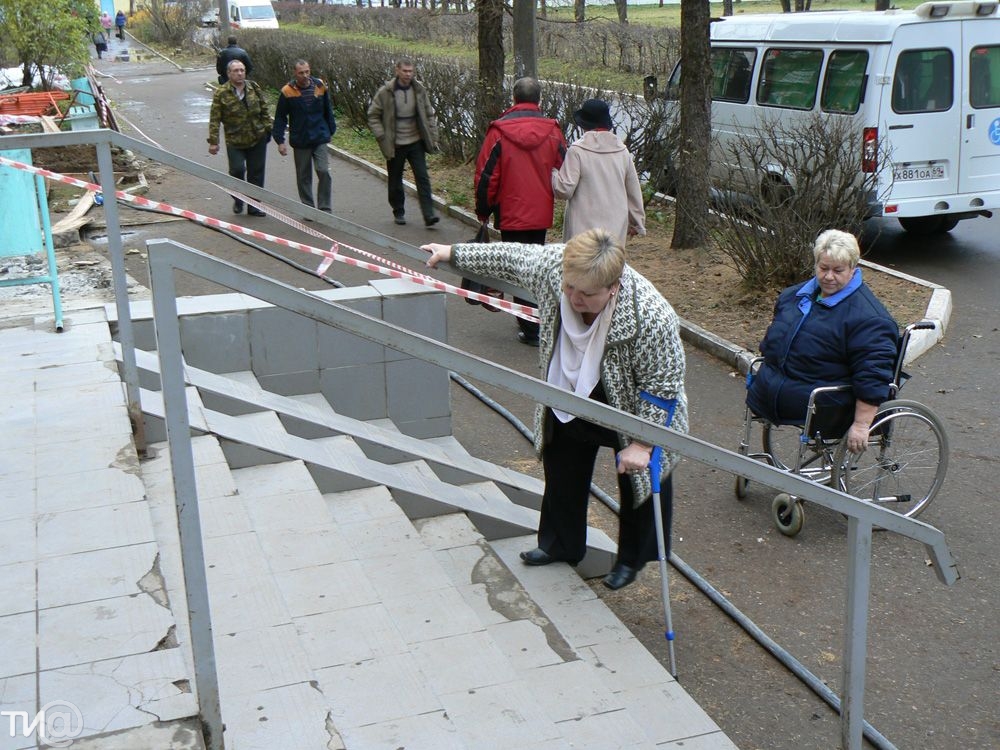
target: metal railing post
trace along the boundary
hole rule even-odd
[[[872,524],[853,516],[848,516],[848,572],[841,702],[841,747],[845,750],[862,750],[864,719],[863,713],[864,697],[872,550]]]
[[[182,567],[190,625],[190,633],[198,701],[204,739],[207,750],[224,750],[224,739],[206,571],[184,379],[182,354],[173,267],[158,261],[158,256],[150,255],[149,260],[155,327],[160,367],[165,419],[179,532]]]
[[[135,341],[131,318],[124,254],[121,239],[118,204],[115,195],[116,188],[114,176],[112,155],[109,142],[105,140],[96,144],[100,181],[104,199],[104,209],[116,307],[118,316],[119,336],[122,347],[123,377],[126,388],[127,407],[137,450],[141,456],[146,453],[146,444],[141,406],[139,380],[134,349]]]

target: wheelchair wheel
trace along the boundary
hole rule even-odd
[[[779,531],[785,536],[794,537],[800,532],[804,524],[805,516],[803,505],[800,500],[785,493],[780,493],[773,498],[771,509],[772,520]]]
[[[735,479],[734,491],[737,499],[742,500],[746,498],[747,494],[747,488],[749,481],[746,477],[736,476]]]
[[[846,439],[838,446],[834,459],[832,485],[860,499],[880,505],[908,517],[915,517],[932,501],[943,483],[947,468],[949,454],[948,439],[942,424],[933,412],[917,401],[895,400],[882,404],[871,426],[868,450],[857,456],[846,449]]]
[[[771,456],[776,467],[788,471],[794,467],[798,457],[800,435],[801,431],[799,427],[792,425],[776,425],[769,423],[764,423],[762,431],[762,446],[764,453]]]

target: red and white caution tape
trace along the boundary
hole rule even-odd
[[[355,247],[336,241],[274,209],[238,193],[233,195],[304,232],[330,242],[331,248],[326,250],[188,210],[121,191],[115,191],[116,199],[184,218],[206,226],[222,229],[322,257],[322,261],[317,269],[317,275],[323,276],[334,261],[394,278],[403,279],[441,291],[484,303],[529,321],[538,321],[536,310],[532,307],[507,301],[485,294],[462,289]],[[98,185],[0,156],[0,164],[41,176],[45,179],[100,193],[103,189]],[[341,249],[379,261],[375,263],[342,255]]]

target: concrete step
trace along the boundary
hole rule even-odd
[[[301,579],[314,579],[317,587],[322,586],[322,567],[339,558],[344,545],[326,543],[334,530],[324,502],[301,461],[230,470],[216,438],[208,436],[193,440],[207,579],[211,604],[217,668],[227,747],[263,750],[278,747],[344,747],[328,719],[334,708],[315,687],[316,677],[309,666],[305,650],[294,625],[294,617],[305,596]],[[158,512],[162,568],[168,595],[178,618],[178,639],[190,662],[190,638],[166,447],[161,455],[148,463],[147,483]]]
[[[439,475],[448,482],[446,471],[467,472],[469,477],[493,481],[517,504],[534,509],[539,507],[543,486],[540,480],[471,456],[466,452],[458,451],[403,434],[388,419],[361,421],[338,414],[318,395],[289,397],[270,392],[252,384],[247,385],[224,375],[218,375],[187,365],[184,375],[192,385],[197,386],[204,398],[209,392],[247,403],[247,411],[271,410],[276,412],[291,434],[304,437],[325,436],[325,431],[352,436],[369,458],[383,464],[422,458],[438,471],[445,467]],[[158,374],[159,363],[155,354],[138,350],[136,354],[138,367]],[[451,474],[464,479],[466,475]]]
[[[422,534],[383,488],[324,494],[332,516],[356,557],[356,568],[347,570],[349,587],[328,576],[327,585],[352,597],[365,596],[358,583],[370,586],[369,600],[350,599],[339,609],[296,621],[309,640],[317,669],[320,687],[336,706],[335,725],[348,748],[424,747],[431,748],[519,748],[566,747],[554,722],[534,705],[529,685],[519,682],[514,668],[441,565],[436,550],[429,549]]]
[[[263,408],[255,404],[236,398],[232,398],[223,393],[206,390],[202,394],[202,401],[206,408],[234,416],[252,413],[265,410]],[[261,387],[253,371],[237,371],[226,373],[225,377],[247,388],[260,389]]]
[[[226,417],[244,426],[239,439],[225,439],[220,441],[224,453],[231,468],[236,469],[270,463],[279,463],[287,461],[289,457],[280,453],[276,453],[262,448],[261,443],[265,441],[260,436],[271,434],[285,434],[284,428],[276,413],[269,410],[264,410]]]

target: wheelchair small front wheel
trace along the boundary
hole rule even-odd
[[[779,531],[785,536],[794,537],[801,531],[804,523],[805,515],[802,501],[785,493],[780,493],[773,498],[771,509],[772,520]]]
[[[749,481],[746,477],[736,476],[735,478],[734,489],[735,495],[738,500],[742,500],[746,498],[747,494],[747,489]]]

